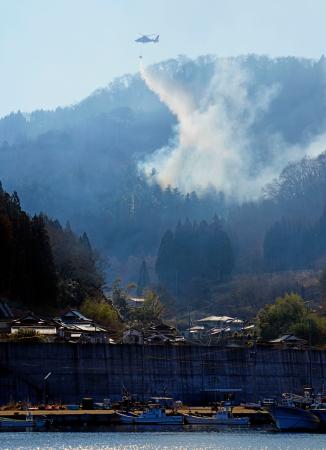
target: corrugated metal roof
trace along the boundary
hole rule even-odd
[[[87,332],[107,332],[107,330],[101,327],[97,326],[93,324],[68,324],[66,327],[67,329],[76,331]]]
[[[66,313],[62,316],[62,318],[77,317],[79,319],[87,321],[91,319],[86,318],[79,310],[76,309],[72,309]]]
[[[284,335],[276,339],[269,341],[272,343],[291,342],[289,341],[304,342],[304,340],[295,336],[296,335],[287,334],[289,335]]]
[[[221,322],[232,321],[239,320],[228,316],[209,316],[202,319],[200,319],[196,322]]]

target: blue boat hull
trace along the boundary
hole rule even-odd
[[[310,411],[292,407],[280,406],[274,406],[270,412],[275,422],[278,429],[282,431],[310,431],[318,429],[320,425],[320,419]]]
[[[310,411],[316,416],[319,418],[320,422],[320,426],[322,429],[326,429],[326,409],[311,409]]]

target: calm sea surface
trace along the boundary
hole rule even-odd
[[[284,434],[272,432],[260,431],[223,431],[219,432],[154,432],[132,433],[106,432],[99,432],[91,433],[87,432],[71,433],[66,432],[44,433],[23,432],[13,433],[0,433],[0,449],[42,449],[97,450],[116,449],[123,450],[174,449],[221,449],[225,450],[242,449],[254,450],[259,449],[307,449],[311,450],[326,449],[326,434]]]

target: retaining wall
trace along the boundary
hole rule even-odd
[[[288,349],[284,350],[257,347],[256,350],[241,348],[227,348],[196,346],[148,346],[126,345],[84,344],[42,344],[0,343],[0,403],[5,403],[11,400],[41,400],[44,390],[44,378],[47,373],[52,372],[48,380],[48,390],[50,398],[69,403],[79,402],[82,397],[92,396],[96,401],[101,401],[105,398],[120,399],[123,386],[141,399],[164,394],[194,405],[213,400],[216,395],[209,390],[217,388],[242,388],[241,399],[254,401],[264,397],[277,396],[283,392],[301,392],[304,385],[309,385],[311,380],[314,388],[319,391],[326,382],[326,351]]]

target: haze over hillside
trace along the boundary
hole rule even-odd
[[[27,115],[20,113],[12,114],[0,120],[0,179],[8,191],[18,191],[24,207],[31,213],[42,211],[63,221],[69,220],[75,229],[87,232],[94,243],[108,254],[125,260],[131,257],[140,258],[156,255],[162,236],[169,228],[173,229],[179,220],[210,220],[217,214],[224,222],[224,226],[234,238],[235,252],[243,255],[257,250],[259,257],[263,258],[263,242],[265,234],[272,225],[283,217],[308,222],[316,220],[321,216],[325,200],[325,156],[287,167],[289,163],[300,161],[304,157],[318,157],[326,148],[326,60],[323,56],[317,61],[290,57],[273,59],[263,56],[250,56],[222,59],[208,55],[194,60],[183,57],[163,62],[139,74],[123,76],[72,107],[48,111],[36,111]],[[280,175],[279,182],[272,181]]]

